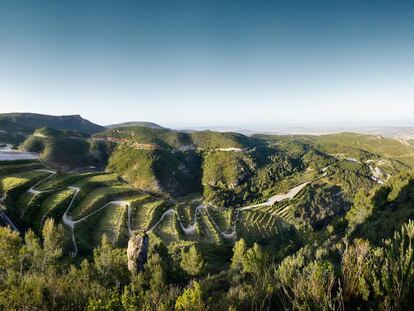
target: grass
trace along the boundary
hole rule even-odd
[[[173,242],[179,241],[179,234],[176,229],[176,227],[174,223],[175,222],[175,218],[177,217],[175,213],[167,215],[166,215],[161,223],[156,227],[154,231],[160,238],[164,243],[169,244]]]
[[[249,212],[243,212],[240,218],[239,223],[238,234],[247,239],[252,240],[261,240],[272,236],[277,234],[277,229],[275,225],[274,217],[270,214],[268,214],[261,212],[247,211]],[[270,219],[273,221],[269,224],[268,220]]]
[[[221,231],[228,232],[232,231],[232,224],[233,226],[232,220],[234,216],[234,210],[232,209],[226,209],[222,211],[213,208],[209,208],[209,213],[214,222],[215,222],[220,229]]]
[[[68,189],[56,192],[49,195],[42,201],[39,209],[35,213],[35,217],[33,223],[34,228],[40,231],[42,224],[43,220],[48,217],[52,218],[61,219],[71,200],[74,194],[74,190]]]
[[[99,187],[93,190],[89,193],[86,196],[81,202],[72,208],[69,214],[76,220],[81,218],[93,212],[101,207],[107,203],[119,197],[136,193],[137,191],[128,186],[122,185],[117,185],[115,186]]]
[[[111,204],[100,213],[97,214],[98,221],[97,221],[94,229],[92,235],[92,240],[94,245],[98,245],[100,242],[103,234],[106,234],[109,238],[113,245],[126,245],[128,238],[127,213],[127,209],[126,205],[115,205]]]
[[[39,190],[47,190],[63,188],[76,184],[80,181],[84,180],[89,174],[79,174],[72,173],[68,174],[62,174],[56,175],[52,178],[46,181],[40,185]]]
[[[199,202],[196,202],[192,203],[185,203],[177,204],[176,206],[176,210],[180,219],[184,226],[188,226],[193,224],[194,220],[194,216],[196,207],[199,205]]]
[[[6,162],[0,163],[0,176],[8,175],[17,173],[30,171],[33,170],[42,168],[43,166],[40,162],[36,161],[13,161],[12,163],[8,162]]]
[[[141,198],[131,201],[131,224],[132,230],[141,231],[148,229],[150,226],[150,222],[151,218],[150,215],[158,208],[163,204],[163,200],[158,200],[152,197],[148,196],[142,196]]]
[[[25,172],[9,175],[3,176],[0,180],[0,191],[4,193],[21,186],[27,186],[27,188],[30,188],[30,186],[38,181],[42,178],[51,174],[39,171],[28,171],[30,172]]]

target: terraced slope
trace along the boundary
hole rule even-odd
[[[115,246],[126,247],[129,236],[135,232],[147,232],[152,238],[168,244],[184,241],[228,247],[238,238],[243,237],[249,242],[278,243],[289,240],[297,230],[323,230],[334,218],[344,216],[349,210],[357,192],[377,187],[408,167],[397,160],[360,149],[358,156],[354,157],[356,149],[351,149],[350,153],[328,154],[316,148],[314,143],[289,139],[273,140],[260,140],[267,145],[259,145],[246,149],[216,150],[184,150],[173,149],[185,139],[169,132],[166,138],[160,133],[168,146],[154,149],[137,148],[129,142],[115,142],[109,160],[108,169],[113,169],[113,173],[82,170],[76,169],[70,172],[58,171],[47,162],[31,161],[0,162],[0,194],[2,201],[0,219],[1,223],[11,223],[22,231],[32,228],[36,233],[40,231],[45,220],[50,217],[65,224],[67,241],[66,251],[75,256],[88,255],[99,243],[104,233]],[[38,134],[55,135],[59,131],[42,129]],[[71,140],[82,140],[84,136],[75,133]],[[71,137],[68,131],[63,136]],[[33,136],[45,140],[43,136]]]
[[[98,244],[102,235],[106,234],[115,245],[125,247],[130,234],[135,231],[146,231],[167,243],[183,240],[219,244],[231,242],[236,238],[236,225],[244,221],[238,216],[242,212],[229,209],[218,209],[210,206],[202,205],[196,200],[179,203],[171,202],[137,190],[123,183],[113,174],[102,173],[64,174],[45,169],[22,172],[1,176],[1,191],[9,198],[12,191],[15,204],[6,203],[7,211],[11,217],[22,229],[31,228],[39,232],[46,218],[51,217],[64,222],[67,229],[68,245],[68,250],[75,255],[79,253],[86,254]],[[278,234],[278,230],[269,230],[265,237],[270,237],[274,234]],[[255,230],[263,230],[259,222],[259,227]],[[21,170],[28,163],[22,163]],[[256,222],[252,221],[251,225],[256,227]],[[269,221],[268,226],[272,225]]]

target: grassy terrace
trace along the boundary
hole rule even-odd
[[[354,146],[334,145],[334,138],[303,137],[299,142],[277,139],[271,147],[254,147],[249,138],[235,135],[221,135],[213,136],[202,133],[195,135],[188,142],[186,137],[176,137],[177,133],[160,131],[158,137],[148,137],[149,143],[161,139],[165,147],[174,148],[191,142],[200,148],[244,147],[253,148],[242,152],[201,151],[202,163],[192,162],[193,152],[188,153],[189,160],[170,151],[173,169],[165,171],[155,170],[154,163],[165,163],[165,154],[119,145],[109,162],[110,166],[120,161],[126,178],[133,173],[137,175],[132,184],[138,187],[145,184],[141,191],[127,184],[115,173],[58,173],[48,178],[52,173],[38,169],[48,169],[44,163],[37,161],[0,162],[0,196],[6,196],[5,204],[7,213],[17,226],[23,230],[31,228],[39,232],[45,219],[51,217],[60,222],[71,201],[74,201],[67,215],[74,221],[82,220],[76,224],[74,232],[80,254],[87,254],[100,243],[101,235],[106,234],[115,246],[126,247],[130,231],[146,231],[154,226],[151,236],[169,244],[185,241],[226,247],[234,240],[229,235],[236,226],[236,239],[243,237],[250,242],[263,241],[275,243],[284,237],[284,232],[294,226],[298,228],[322,224],[333,213],[343,213],[340,207],[349,208],[353,198],[359,189],[371,189],[376,183],[372,180],[373,168],[380,168],[385,176],[394,176],[408,167],[392,157],[386,157],[358,149]],[[188,184],[191,179],[175,180],[166,178],[178,174],[181,169],[197,177],[202,189],[196,187],[176,197],[163,194],[158,197],[145,192],[154,188],[154,184],[171,185],[179,189],[182,183]],[[262,203],[275,194],[281,194],[305,182],[311,182],[292,199],[237,213],[235,207],[245,206],[251,203]],[[225,208],[210,207],[200,209],[195,217],[196,207],[207,201],[218,206],[229,206]],[[200,165],[202,172],[197,176],[194,172],[191,163]],[[326,153],[322,153],[312,148],[323,143]],[[171,208],[174,212],[168,214],[158,223],[164,213]],[[140,158],[139,162],[128,161],[129,157]],[[36,184],[35,193],[27,191]],[[68,241],[72,232],[67,228]],[[125,203],[109,204],[114,201],[120,201]],[[363,146],[369,149],[368,141]],[[210,197],[220,204],[210,201]],[[304,224],[304,219],[312,220]]]
[[[164,219],[154,228],[152,234],[168,244],[183,240],[220,245],[231,240],[224,238],[221,232],[231,233],[236,221],[237,225],[237,236],[242,237],[249,237],[253,239],[271,239],[278,235],[280,230],[279,223],[282,219],[287,222],[291,222],[292,214],[288,214],[289,208],[282,203],[266,209],[242,212],[236,220],[236,213],[234,209],[217,209],[210,207],[200,210],[196,218],[195,231],[185,233],[181,226],[189,227],[194,224],[196,208],[202,201],[198,194],[190,195],[181,199],[181,203],[172,204],[161,199],[134,189],[122,182],[116,174],[104,173],[69,173],[65,174],[59,173],[49,178],[50,173],[31,169],[40,167],[38,163],[17,163],[0,165],[0,169],[10,173],[1,177],[0,188],[3,192],[13,192],[16,199],[13,207],[19,212],[12,215],[23,225],[32,227],[36,231],[40,231],[44,220],[49,217],[61,220],[63,215],[73,198],[73,204],[68,214],[74,221],[82,219],[75,227],[74,233],[80,253],[88,254],[92,248],[99,244],[103,234],[107,235],[114,245],[125,247],[129,238],[128,207],[127,202],[130,208],[130,226],[132,231],[144,231],[150,229],[158,222],[165,211],[173,207],[175,212],[165,215]],[[293,175],[286,187],[304,178],[311,179],[314,175],[313,171],[300,174]],[[27,192],[29,188],[44,179],[36,188],[40,193],[35,194]],[[107,204],[113,201],[125,201],[125,204]],[[79,191],[75,198],[76,189],[67,187],[77,187]],[[67,229],[68,239],[70,233]]]

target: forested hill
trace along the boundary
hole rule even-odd
[[[139,121],[135,121],[131,122],[125,122],[117,124],[106,125],[105,127],[109,129],[111,129],[123,127],[142,127],[158,129],[162,129],[165,128],[153,122]]]
[[[29,128],[22,134],[10,131],[26,124],[17,121],[1,133],[6,140],[0,140],[0,174],[0,310],[220,310],[363,310],[408,310],[414,298],[414,211],[414,146],[394,139],[350,133],[315,136],[246,135],[208,131],[192,132],[138,126],[107,129],[92,134],[76,130],[51,127]],[[23,136],[10,146],[15,134]],[[29,151],[31,158],[19,159]]]
[[[104,130],[104,127],[93,123],[85,119],[78,115],[60,116],[56,116],[28,113],[8,113],[4,114],[0,114],[0,141],[5,142],[21,142],[24,138],[33,133],[35,129],[46,127],[61,130],[69,130],[76,131],[88,134],[99,132]]]

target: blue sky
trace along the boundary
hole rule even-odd
[[[1,1],[0,5],[0,112],[22,111],[52,114],[78,114],[101,124],[138,120],[154,121],[167,126],[180,127],[225,125],[248,128],[269,127],[288,124],[379,125],[414,125],[414,1],[341,1],[337,0],[317,1],[226,1],[169,0],[165,1]]]

